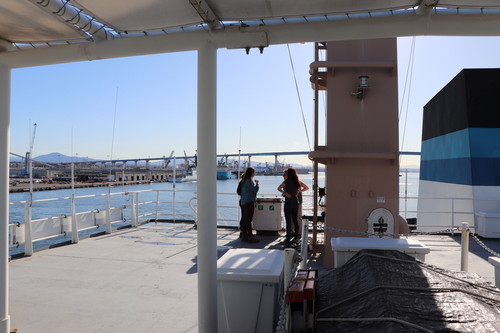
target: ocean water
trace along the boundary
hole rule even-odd
[[[106,194],[111,193],[110,200],[110,207],[123,207],[124,222],[113,224],[113,228],[130,225],[132,195],[136,197],[140,203],[139,210],[140,221],[157,219],[178,220],[194,220],[196,207],[196,182],[185,183],[157,183],[138,185],[86,188],[71,190],[36,191],[33,193],[32,220],[71,215],[71,196],[75,196],[75,205],[76,213],[103,210],[107,209]],[[221,226],[238,226],[240,217],[240,212],[236,191],[238,180],[234,179],[217,181],[217,224]],[[416,217],[419,172],[406,172],[402,170],[399,181],[400,193],[400,215],[407,218]],[[11,224],[18,223],[24,223],[25,202],[30,200],[30,193],[10,193],[9,219]],[[282,176],[255,176],[259,181],[260,189],[257,197],[282,197],[277,188],[283,180]],[[303,215],[313,215],[313,174],[300,175],[301,180],[311,188],[303,194]],[[71,239],[71,234],[34,242],[34,249],[45,248]],[[78,232],[81,237],[103,232],[104,228],[100,227]],[[22,254],[24,250],[22,246],[9,248],[11,256]],[[317,179],[319,187],[325,187],[325,175],[322,171]]]
[[[152,202],[140,206],[140,214],[155,212],[155,216],[150,218],[166,218],[173,213],[179,219],[193,219],[194,211],[196,207],[196,182],[187,182],[185,183],[157,183],[138,185],[86,188],[80,188],[73,191],[69,189],[48,191],[37,191],[33,193],[32,219],[39,219],[71,214],[71,198],[73,194],[76,198],[76,211],[81,212],[106,209],[106,200],[104,195],[108,193],[116,194],[111,196],[111,207],[126,207],[131,204],[131,193],[138,192],[139,202]],[[239,220],[238,198],[236,194],[237,178],[217,181],[219,216],[222,222],[227,220],[228,224],[233,224],[231,220]],[[400,193],[400,214],[407,217],[413,217],[416,213],[418,190],[418,172],[406,172],[402,170],[399,181]],[[22,223],[24,219],[24,205],[21,201],[29,201],[31,194],[24,192],[10,194],[10,223]],[[260,188],[258,197],[281,197],[277,189],[283,180],[282,176],[255,176],[259,181]],[[303,213],[311,216],[313,205],[313,194],[312,190],[313,180],[313,173],[300,175],[300,179],[311,188],[304,193]],[[320,171],[318,179],[319,188],[325,186],[325,173]],[[65,200],[51,200],[54,198],[65,198]],[[125,216],[129,210],[124,208]]]
[[[111,196],[111,207],[130,206],[131,193],[139,191],[139,201],[159,201],[160,203],[142,205],[141,210],[158,211],[160,216],[169,210],[174,210],[179,218],[186,217],[193,214],[192,206],[196,207],[196,182],[188,182],[184,183],[157,183],[137,185],[88,188],[80,188],[73,191],[69,189],[48,191],[37,191],[33,192],[32,219],[38,219],[71,214],[71,198],[73,193],[76,198],[76,212],[82,212],[96,210],[102,210],[106,208],[105,193],[119,193]],[[233,179],[217,181],[218,202],[219,210],[227,210],[230,212],[221,212],[223,219],[238,219],[238,196],[236,195],[237,179]],[[19,202],[31,200],[28,192],[10,193],[10,223],[23,222],[24,218],[24,205]],[[258,197],[280,197],[277,188],[283,180],[282,176],[255,176],[259,181],[260,188]],[[304,197],[309,197],[311,202],[308,207],[312,210],[312,174],[301,175],[301,180],[309,186],[310,190],[304,193]],[[319,187],[325,187],[324,173],[319,174]],[[53,198],[65,198],[65,200],[49,201]]]

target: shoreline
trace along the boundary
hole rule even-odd
[[[92,183],[84,182],[79,182],[74,184],[74,188],[86,188],[99,187],[114,186],[131,185],[135,185],[148,184],[153,182],[145,179],[144,181],[129,181],[121,182],[123,181],[115,182],[96,182]],[[71,189],[73,184],[64,184],[54,183],[50,184],[46,183],[33,183],[33,191],[46,191],[66,189]],[[30,183],[18,183],[16,186],[9,185],[9,193],[29,192]]]

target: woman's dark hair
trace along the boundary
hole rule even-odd
[[[244,177],[243,175],[243,180],[249,179],[254,175],[255,171],[255,169],[251,167],[248,167],[245,172]]]
[[[300,182],[296,171],[294,168],[288,168],[287,171],[287,179],[295,184],[297,187],[300,186]]]

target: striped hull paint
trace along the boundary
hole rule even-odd
[[[500,102],[497,95],[500,90],[500,69],[464,69],[424,106],[424,118],[423,122],[417,227],[422,231],[440,230],[460,226],[462,222],[467,222],[472,227],[477,227],[477,214],[484,212],[500,212]]]

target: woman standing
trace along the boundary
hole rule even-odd
[[[298,221],[299,201],[299,197],[301,197],[301,193],[308,190],[308,186],[301,181],[300,180],[294,168],[290,168],[285,171],[283,183],[276,189],[281,192],[285,197],[284,212],[286,223],[286,233],[285,246],[290,246],[292,238],[292,222],[294,230],[293,240],[296,241],[300,239],[300,234]]]
[[[240,203],[243,208],[243,217],[241,225],[242,242],[255,243],[259,241],[253,236],[252,227],[251,223],[253,219],[255,202],[257,193],[259,189],[258,180],[253,181],[255,173],[255,169],[251,167],[247,168],[242,180],[241,195]]]

